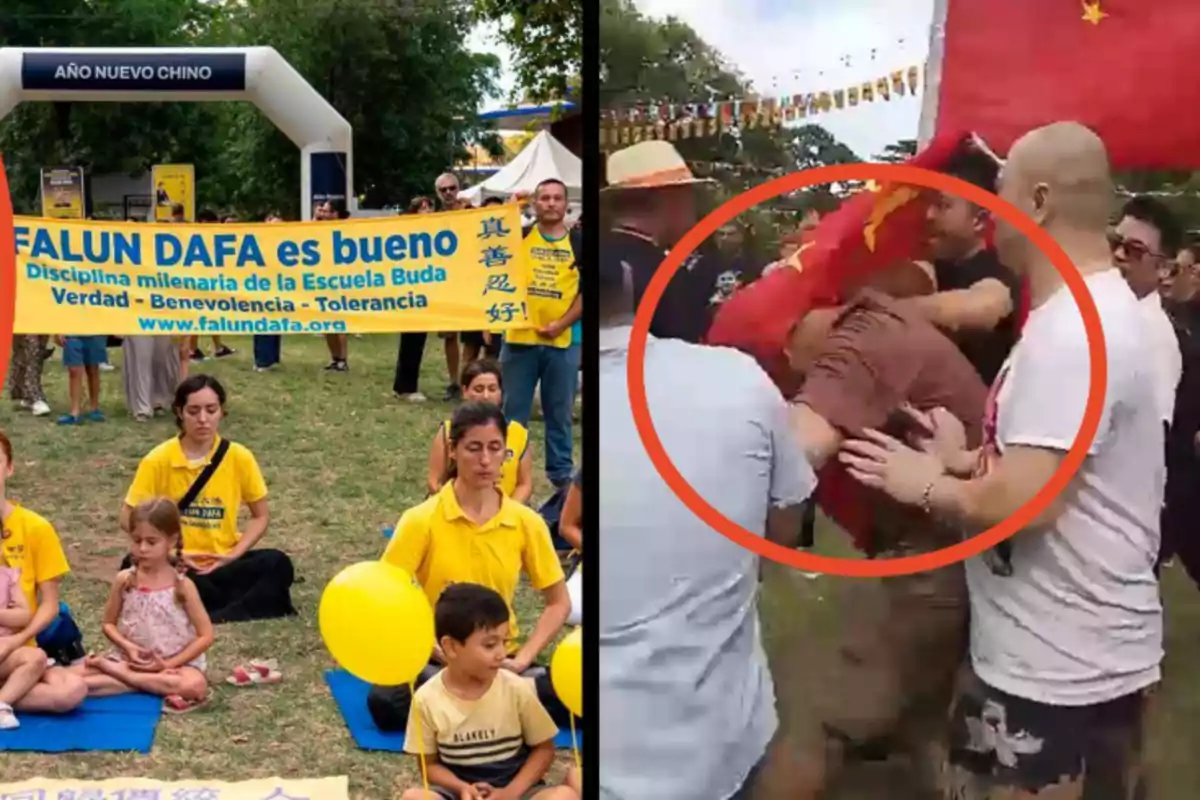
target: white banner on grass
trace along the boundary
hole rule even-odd
[[[349,800],[347,776],[306,780],[274,778],[239,782],[205,781],[201,780],[159,781],[140,778],[118,778],[101,781],[67,780],[36,778],[18,783],[0,783],[0,796],[6,800],[54,800],[65,797],[97,800]]]

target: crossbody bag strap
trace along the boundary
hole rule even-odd
[[[229,439],[223,439],[218,446],[211,460],[193,482],[177,505],[181,513],[187,509],[198,497],[222,462],[230,447],[231,443]]]

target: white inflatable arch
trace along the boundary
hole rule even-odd
[[[352,206],[352,130],[350,124],[272,47],[241,48],[0,48],[0,121],[23,101],[119,102],[250,101],[301,149],[301,219],[310,220],[314,204],[332,200]]]

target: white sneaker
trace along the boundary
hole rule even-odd
[[[13,711],[12,707],[5,703],[0,703],[0,730],[10,730],[19,728],[20,724]]]
[[[423,403],[427,401],[427,397],[422,393],[418,392],[396,396],[399,399],[411,403]]]
[[[115,366],[109,363],[105,362],[98,365],[98,369],[103,372],[110,372],[115,371]]]
[[[44,401],[38,401],[32,404],[31,411],[33,415],[38,417],[45,416],[51,413],[51,409],[47,403]]]

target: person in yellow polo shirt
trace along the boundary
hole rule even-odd
[[[61,580],[70,570],[60,542],[52,525],[39,515],[7,498],[7,480],[13,475],[13,450],[9,438],[0,432],[0,515],[4,524],[0,535],[0,566],[17,572],[28,609],[0,609],[0,627],[15,631],[0,637],[0,730],[18,727],[13,710],[46,713],[66,713],[81,704],[88,692],[83,678],[60,666],[49,668],[46,653],[34,645],[37,636],[51,626],[59,615],[59,594]]]
[[[492,403],[466,402],[455,411],[450,425],[450,453],[456,464],[455,477],[435,495],[403,514],[382,559],[407,571],[419,581],[433,605],[445,587],[453,583],[477,583],[501,594],[510,609],[510,655],[503,665],[508,670],[534,678],[541,701],[559,724],[568,718],[550,685],[544,670],[532,667],[538,654],[551,643],[571,611],[563,574],[546,524],[537,512],[503,495],[495,486],[507,452],[507,422],[501,410]],[[368,697],[368,706],[378,726],[384,730],[404,730],[411,701],[409,687],[374,687]],[[546,604],[535,626],[522,643],[512,602],[523,571],[533,589],[542,592]],[[439,670],[445,660],[436,647],[429,666],[418,680],[418,686]]]
[[[181,433],[156,447],[141,460],[119,516],[121,529],[129,533],[132,511],[140,504],[156,497],[168,497],[179,505],[183,523],[183,561],[214,624],[295,615],[289,592],[295,576],[291,559],[282,551],[255,547],[265,535],[269,522],[266,482],[252,453],[243,445],[222,440],[218,431],[224,412],[227,392],[214,377],[199,373],[179,384],[172,406]],[[251,513],[244,530],[239,532],[238,514],[244,504]],[[128,555],[120,568],[130,567]]]
[[[532,454],[528,447],[528,431],[522,424],[510,421],[508,425],[506,458],[500,470],[498,486],[504,495],[522,504],[527,504],[533,489]],[[466,400],[492,403],[500,407],[503,395],[503,380],[500,365],[489,358],[470,362],[462,373],[461,385],[463,396]],[[439,427],[431,448],[427,476],[427,490],[430,495],[436,494],[453,476],[453,460],[449,457],[450,419]]]
[[[574,240],[565,222],[567,203],[566,189],[561,181],[550,179],[539,184],[533,197],[538,219],[523,239],[527,275],[527,307],[531,327],[507,332],[500,359],[506,388],[503,408],[507,419],[528,426],[535,392],[540,384],[540,398],[545,424],[545,471],[555,488],[566,486],[574,472],[573,457],[572,418],[579,377],[581,346],[578,335],[582,309],[578,241]]]

